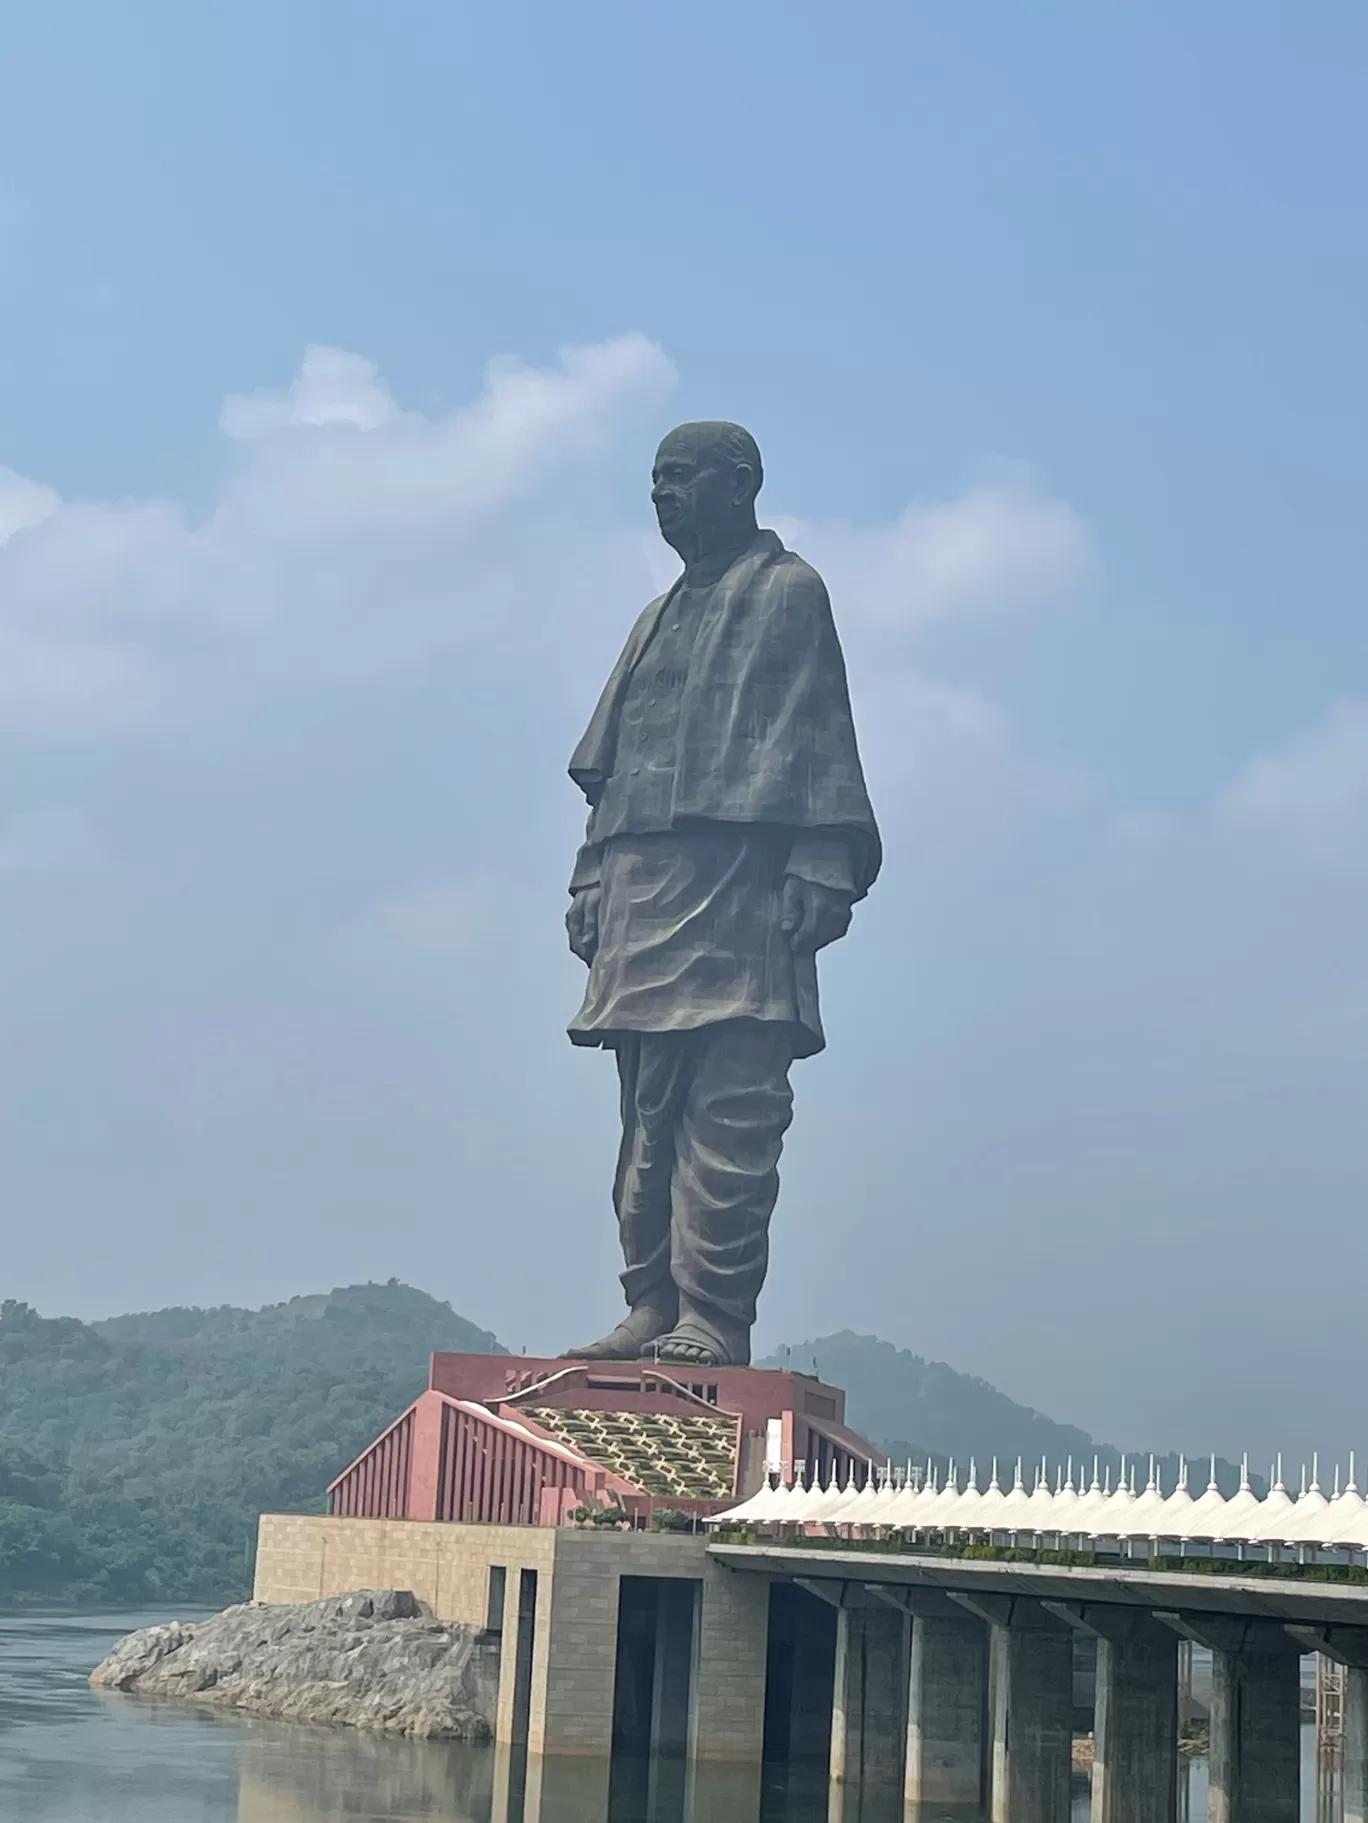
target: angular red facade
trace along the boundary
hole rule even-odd
[[[666,1508],[699,1516],[722,1510],[758,1487],[766,1471],[804,1468],[810,1477],[863,1480],[879,1454],[844,1424],[845,1395],[809,1376],[772,1370],[721,1369],[699,1379],[679,1378],[647,1363],[591,1364],[520,1357],[440,1354],[432,1356],[429,1389],[330,1486],[329,1497],[333,1515],[533,1525],[564,1523],[577,1509],[614,1507],[635,1518]]]

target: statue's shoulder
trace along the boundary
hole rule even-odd
[[[776,547],[762,570],[758,579],[763,587],[773,590],[792,602],[807,603],[820,610],[830,609],[826,585],[819,571],[798,553],[778,544],[776,539]]]
[[[786,548],[781,551],[776,561],[786,574],[791,583],[799,583],[824,589],[825,585],[817,568],[798,553]]]

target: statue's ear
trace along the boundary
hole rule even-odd
[[[740,506],[752,504],[758,495],[760,484],[753,467],[748,463],[736,464],[733,475],[733,505]]]

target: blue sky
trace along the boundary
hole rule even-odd
[[[558,770],[622,630],[656,578],[642,480],[659,430],[694,414],[738,417],[761,437],[771,511],[832,579],[891,851],[890,875],[828,970],[832,1053],[803,1077],[767,1324],[788,1337],[849,1323],[942,1355],[1128,1443],[1205,1444],[1184,1389],[1295,1298],[1319,1316],[1323,1371],[1339,1373],[1338,1304],[1307,1233],[1346,1281],[1368,1264],[1360,1227],[1368,1167],[1351,1089],[1368,1058],[1363,838],[1368,831],[1363,180],[1368,16],[1356,5],[734,5],[162,4],[51,4],[8,20],[0,95],[0,435],[15,531],[0,556],[0,898],[9,893],[10,1160],[32,1224],[12,1289],[57,1309],[281,1295],[333,1278],[402,1270],[517,1342],[557,1342],[556,1297],[494,1284],[488,1210],[541,1246],[581,1306],[612,1266],[599,1195],[612,1136],[609,1085],[558,1048],[576,983],[554,943],[574,808]],[[1136,1236],[1167,1245],[1234,1308],[1155,1385],[1101,1314],[1081,1319],[1103,1362],[1078,1389],[1067,1349],[1012,1312],[1015,1291],[1100,1312],[1120,1281],[1148,1302],[1167,1282]],[[1251,1359],[1208,1416],[1218,1446],[1298,1440]],[[440,974],[517,981],[518,1008],[433,999],[414,985],[413,953]],[[828,1223],[858,1235],[846,1276],[823,1274]],[[505,1168],[530,1138],[558,1172],[528,1185]],[[1000,1287],[974,1278],[996,1235],[1011,1237]],[[128,1246],[103,1259],[95,1203],[124,1225]],[[922,1097],[915,1158],[897,1138],[910,1095]]]
[[[409,400],[437,405],[463,398],[493,351],[545,359],[561,345],[646,326],[681,369],[680,410],[721,410],[763,424],[790,493],[828,512],[873,516],[1000,456],[1037,464],[1103,531],[1112,572],[1107,621],[1015,659],[1012,688],[1141,791],[1200,789],[1282,719],[1308,715],[1363,664],[1354,579],[1366,559],[1354,456],[1368,403],[1362,355],[1364,126],[1356,98],[1368,27],[1359,6],[1044,6],[729,6],[348,4],[55,4],[16,16],[0,84],[5,211],[4,412],[13,465],[77,492],[202,492],[218,463],[212,427],[220,398],[289,367],[310,340],[365,350]],[[1164,698],[1164,739],[1136,706],[1138,676]],[[1061,684],[1061,663],[1088,665],[1091,688]]]

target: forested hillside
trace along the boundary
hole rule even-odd
[[[264,1509],[320,1510],[325,1485],[423,1388],[431,1350],[495,1351],[496,1340],[422,1292],[394,1283],[350,1288],[257,1310],[167,1310],[90,1325],[68,1318],[47,1319],[13,1300],[0,1306],[0,1596],[74,1595],[122,1600],[239,1598],[246,1590],[257,1515]]]
[[[775,1365],[790,1364],[800,1371],[818,1371],[823,1380],[846,1389],[850,1422],[865,1435],[886,1445],[899,1442],[920,1455],[1015,1459],[1061,1461],[1090,1455],[1097,1446],[1084,1430],[1055,1421],[1012,1400],[988,1382],[870,1336],[862,1336],[848,1330],[795,1345],[772,1358]]]
[[[117,1343],[182,1344],[227,1355],[248,1352],[289,1365],[296,1361],[353,1368],[358,1366],[405,1367],[437,1350],[477,1353],[505,1353],[496,1338],[425,1293],[391,1279],[388,1283],[360,1285],[293,1299],[256,1310],[225,1306],[207,1308],[181,1307],[115,1317],[90,1325],[100,1336]]]
[[[847,1390],[849,1423],[866,1437],[881,1444],[895,1462],[933,1460],[941,1471],[952,1458],[962,1474],[975,1457],[982,1487],[995,1456],[1006,1485],[1020,1457],[1028,1473],[1044,1458],[1052,1475],[1072,1458],[1075,1474],[1091,1474],[1094,1462],[1116,1477],[1121,1452],[1076,1427],[1061,1423],[1014,1401],[986,1381],[869,1336],[843,1331],[780,1350],[767,1364],[819,1372],[823,1380]],[[1217,1459],[1217,1482],[1229,1498],[1239,1486],[1239,1470],[1234,1464]],[[1172,1452],[1158,1458],[1166,1489],[1174,1487],[1180,1460]],[[1192,1466],[1193,1493],[1205,1487],[1210,1465],[1205,1460]],[[1132,1460],[1143,1486],[1149,1462]],[[1254,1477],[1259,1492],[1266,1485]]]

